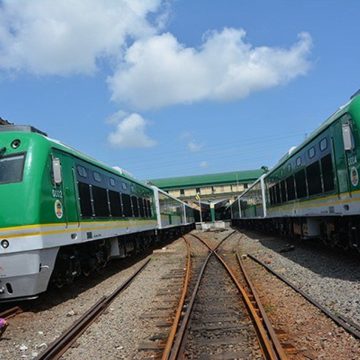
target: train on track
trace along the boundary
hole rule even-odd
[[[50,138],[44,133],[30,126],[1,125],[0,133],[0,301],[34,298],[46,290],[51,282],[59,286],[68,283],[82,274],[87,275],[94,270],[104,267],[109,260],[115,258],[122,258],[130,254],[143,251],[154,242],[180,235],[194,228],[196,211],[188,205],[153,186],[140,182],[122,171],[116,170],[57,141]]]
[[[304,239],[321,238],[326,245],[360,251],[360,183],[359,179],[360,165],[360,91],[353,95],[349,101],[332,115],[300,145],[291,149],[270,171],[263,175],[233,202],[229,208],[233,225],[241,227],[246,227],[279,234],[290,237],[299,237]]]

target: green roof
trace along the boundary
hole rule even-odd
[[[246,183],[253,182],[263,174],[263,170],[259,169],[254,170],[250,170],[230,172],[200,175],[179,177],[170,178],[154,179],[149,181],[158,187],[164,189],[173,189],[195,187],[207,186],[212,185],[231,184],[238,183]]]

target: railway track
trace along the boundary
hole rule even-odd
[[[59,359],[71,346],[86,330],[106,309],[115,298],[128,287],[145,268],[151,260],[151,257],[141,265],[133,274],[108,296],[104,296],[97,301],[94,305],[77,320],[66,330],[52,343],[49,346],[43,353],[36,357],[36,360],[52,360]]]
[[[10,308],[2,312],[0,312],[0,318],[3,318],[7,320],[11,318],[16,316],[18,314],[22,312],[22,310],[19,306],[15,306],[15,307]]]
[[[190,287],[191,291],[186,301],[186,306],[179,304],[184,314],[183,319],[173,326],[177,335],[168,338],[167,351],[163,353],[162,360],[184,358],[224,359],[247,358],[286,359],[286,355],[279,342],[274,331],[271,326],[254,290],[251,284],[246,289],[241,285],[227,263],[218,253],[218,249],[224,241],[236,232],[232,232],[224,238],[213,248],[198,236],[191,234],[208,248],[208,254],[202,265],[196,278],[196,283]],[[239,293],[242,297],[239,302]]]
[[[247,254],[248,257],[255,262],[260,265],[264,268],[270,273],[279,279],[294,290],[296,292],[305,298],[309,302],[316,307],[323,313],[328,317],[334,321],[334,322],[356,338],[360,339],[360,326],[352,321],[352,320],[340,315],[337,315],[331,312],[330,310],[323,306],[317,301],[307,294],[294,284],[288,280],[283,276],[272,269],[270,267],[254,256],[250,254]]]

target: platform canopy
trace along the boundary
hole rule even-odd
[[[158,187],[167,190],[181,188],[189,188],[205,186],[211,186],[219,184],[247,183],[252,182],[263,174],[263,169],[257,169],[253,170],[248,170],[228,172],[189,176],[176,177],[155,179],[149,181]]]

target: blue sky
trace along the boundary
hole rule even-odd
[[[311,0],[296,1],[274,0],[185,1],[137,0],[108,1],[92,0],[54,2],[50,0],[24,1],[0,1],[0,116],[17,124],[32,124],[58,139],[112,166],[122,167],[139,178],[146,179],[258,168],[263,165],[272,166],[290,147],[299,143],[359,88],[360,47],[358,42],[360,5],[359,1]]]

